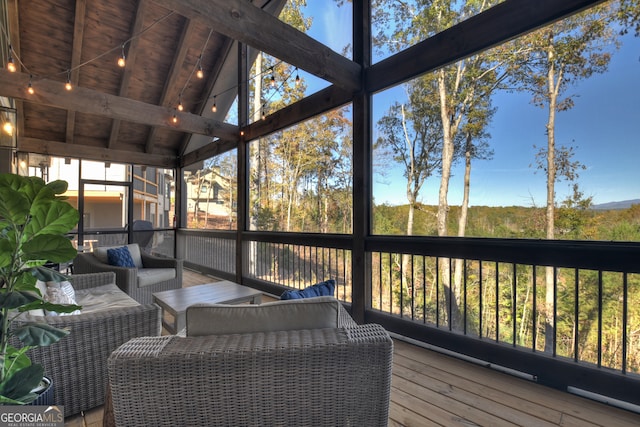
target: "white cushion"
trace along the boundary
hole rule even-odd
[[[142,287],[151,285],[165,281],[174,279],[176,276],[176,269],[172,268],[141,268],[137,270],[138,287]]]
[[[91,313],[114,309],[139,306],[140,304],[124,292],[115,284],[104,285],[76,291],[76,297],[78,304],[82,306],[83,313]]]
[[[108,264],[108,257],[107,250],[127,246],[133,260],[137,268],[141,268],[143,267],[141,255],[138,243],[132,243],[134,244],[97,247],[99,248],[94,249],[93,254],[99,261],[103,263]]]
[[[187,308],[186,315],[186,336],[198,336],[222,334],[235,334],[309,329],[332,328],[338,327],[339,301],[332,297],[318,297],[315,298],[280,301],[258,305],[247,304],[241,305],[207,304],[198,304]]]

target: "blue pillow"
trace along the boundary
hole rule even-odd
[[[318,283],[301,290],[289,290],[284,292],[281,296],[281,300],[299,299],[306,298],[316,297],[321,296],[334,296],[335,284],[336,286],[335,280],[331,279],[326,281]]]
[[[136,267],[128,247],[125,246],[117,248],[107,250],[108,263],[113,266],[126,267]]]

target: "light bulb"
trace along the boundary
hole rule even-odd
[[[177,108],[179,111],[183,111],[184,108],[182,102],[180,101],[177,107]]]
[[[271,77],[270,84],[272,88],[276,86],[276,81],[274,76],[272,75]]]
[[[122,48],[122,52],[120,57],[119,57],[117,62],[119,67],[123,68],[126,64],[125,57],[126,59],[124,49],[125,49],[125,45],[123,43]]]
[[[68,79],[67,82],[65,84],[65,88],[67,91],[71,91],[72,90],[72,86],[70,81]]]
[[[10,56],[9,55],[7,66],[8,71],[13,73],[14,72],[16,71],[16,67],[13,58]]]
[[[261,116],[262,120],[265,120],[266,118],[266,116],[264,110],[263,108]]]
[[[30,79],[28,83],[27,92],[32,95],[33,95],[35,91],[32,85],[31,77],[30,75]]]
[[[201,65],[200,64],[197,70],[196,75],[198,79],[202,79],[204,76],[203,70]]]
[[[297,74],[295,80],[295,84],[297,88],[299,86],[301,81],[299,75]]]
[[[212,112],[217,112],[216,98],[214,95],[214,98],[212,108]]]
[[[175,124],[178,123],[178,119],[175,113],[172,118],[172,122]]]
[[[3,126],[3,130],[7,135],[12,136],[13,134],[13,126],[10,121],[9,123],[7,120]]]

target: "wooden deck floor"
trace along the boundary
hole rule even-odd
[[[580,427],[599,426],[606,427],[640,426],[640,414],[613,407],[533,383],[529,381],[420,347],[394,338],[395,347],[389,426],[531,426],[571,426]],[[80,416],[68,418],[64,424],[68,427],[97,427],[102,425],[102,408],[97,408],[86,413],[84,419]],[[188,286],[211,282],[215,279],[185,270],[184,285]]]

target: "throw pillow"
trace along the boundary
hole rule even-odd
[[[115,248],[107,250],[108,263],[113,266],[135,268],[136,266],[134,262],[130,252],[127,246],[122,246],[124,247]]]
[[[73,305],[77,305],[75,294],[75,291],[69,281],[57,282],[50,281],[46,283],[46,291],[43,295],[44,300],[54,304]],[[60,313],[53,311],[45,311],[46,315],[52,316],[65,315],[73,315],[80,314],[81,310],[76,310],[70,313]]]
[[[284,292],[281,296],[281,300],[298,299],[315,297],[322,296],[333,296],[335,289],[335,280],[331,279],[313,285],[301,290],[289,290]]]

